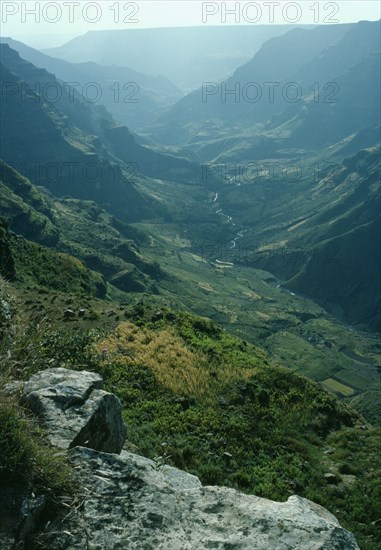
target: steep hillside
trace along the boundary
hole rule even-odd
[[[76,198],[93,200],[121,218],[128,221],[161,213],[159,201],[137,189],[136,183],[151,175],[171,180],[187,182],[200,180],[200,168],[186,160],[158,153],[137,144],[127,128],[113,122],[108,114],[93,108],[92,104],[68,87],[63,86],[50,74],[43,69],[38,69],[24,60],[6,44],[0,44],[2,86],[3,115],[1,141],[3,159],[38,185],[45,186],[57,196],[71,195]]]
[[[380,237],[381,223],[379,207],[381,199],[380,180],[380,148],[375,150],[361,152],[344,162],[342,173],[337,175],[335,190],[338,196],[335,204],[308,220],[304,227],[305,234],[294,240],[296,247],[300,243],[311,246],[311,254],[299,272],[284,285],[290,288],[305,293],[331,304],[335,304],[342,308],[346,319],[351,323],[361,323],[377,331],[381,331],[381,293],[379,279],[381,241]],[[319,249],[322,258],[313,264],[311,257]],[[335,267],[328,260],[334,256]]]
[[[9,234],[3,223],[0,229],[0,243],[1,247],[0,262],[0,275],[16,282],[31,291],[37,289],[41,294],[52,290],[67,293],[72,292],[79,295],[87,295],[93,297],[105,298],[107,291],[106,281],[100,274],[87,269],[83,263],[76,258],[70,255],[54,251],[48,248],[25,239],[19,235]],[[33,298],[28,304],[33,304]]]
[[[289,147],[299,147],[315,149],[334,144],[364,129],[379,125],[381,114],[378,92],[381,83],[380,72],[381,55],[379,51],[364,57],[360,62],[352,66],[346,73],[337,74],[330,88],[330,93],[335,95],[335,99],[331,102],[327,98],[327,102],[321,101],[314,101],[312,95],[306,97],[298,107],[288,109],[280,116],[274,117],[265,128],[269,133],[273,132],[278,136],[283,138],[283,144]],[[376,137],[374,144],[378,142]]]
[[[31,333],[23,324],[31,313],[37,314],[34,300],[25,301],[19,306],[22,295],[18,286],[5,286],[0,279],[0,321],[5,316],[13,323],[6,308],[13,294],[11,312],[16,315],[18,328],[10,343],[0,335],[2,349],[8,350],[0,362],[0,384],[8,379],[27,380],[38,371],[60,367],[92,371],[89,376],[97,378],[96,372],[104,377],[106,390],[116,393],[123,405],[123,415],[129,430],[126,448],[152,458],[158,472],[172,464],[199,476],[204,484],[226,486],[259,496],[285,501],[292,493],[305,496],[335,512],[344,527],[353,530],[363,550],[376,550],[380,535],[377,526],[379,491],[378,477],[379,465],[377,450],[379,431],[372,428],[355,412],[328,394],[316,384],[288,370],[269,365],[269,355],[262,350],[229,334],[207,319],[163,307],[159,309],[141,304],[122,308],[123,322],[115,320],[106,328],[98,316],[89,321],[82,316],[69,319],[42,320]],[[0,472],[7,476],[11,463],[13,476],[29,497],[32,492],[38,496],[47,490],[50,506],[46,520],[55,520],[57,512],[68,515],[68,506],[78,507],[78,496],[72,484],[75,474],[67,470],[62,453],[54,461],[48,445],[23,418],[19,404],[1,399],[0,413],[7,422],[1,422],[0,435],[3,445]],[[44,297],[48,302],[58,298],[60,292],[43,284]],[[9,457],[16,438],[20,449],[26,449],[12,461]],[[53,464],[61,464],[59,477],[51,477]],[[44,520],[40,527],[49,527]],[[65,408],[65,416],[72,413]]]
[[[6,222],[10,230],[28,240],[80,258],[88,268],[98,271],[111,283],[122,291],[141,292],[148,291],[157,292],[156,283],[163,274],[158,264],[150,261],[140,253],[139,246],[149,239],[146,235],[112,216],[103,210],[94,202],[71,199],[58,199],[35,186],[5,163],[0,160],[0,215]],[[28,249],[31,255],[28,261],[33,265],[34,261],[31,243]],[[15,251],[15,262],[19,252]]]
[[[374,330],[380,330],[380,290],[378,279],[380,260],[380,147],[362,151],[340,163],[334,163],[317,173],[312,165],[305,167],[303,176],[285,184],[280,176],[269,183],[265,178],[238,188],[226,186],[225,191],[220,193],[220,200],[224,210],[235,218],[239,214],[242,228],[250,229],[238,242],[242,261],[253,267],[261,267],[278,276],[286,288],[317,299],[352,324],[362,324]]]
[[[20,234],[33,241],[50,246],[54,246],[58,241],[58,232],[52,220],[52,213],[49,202],[45,194],[41,192],[26,179],[0,160],[0,216],[7,220],[12,230],[16,233]]]
[[[181,98],[183,94],[176,86],[162,76],[149,76],[123,66],[103,66],[92,62],[82,63],[73,63],[46,55],[41,52],[9,38],[1,38],[1,42],[7,44],[19,53],[21,57],[37,67],[46,69],[49,73],[54,74],[57,79],[66,83],[75,83],[76,90],[84,90],[90,97],[94,90],[90,83],[96,83],[97,89],[94,97],[99,97],[96,102],[105,106],[117,122],[124,124],[135,130],[154,121],[165,108]]]
[[[334,143],[367,126],[376,125],[380,117],[378,92],[379,86],[379,22],[361,22],[354,25],[321,26],[307,30],[296,29],[266,42],[251,61],[236,70],[232,77],[219,84],[210,83],[185,97],[163,114],[152,128],[151,135],[164,144],[181,144],[196,153],[201,160],[248,160],[273,157],[276,151],[303,147],[306,151]],[[225,158],[223,154],[234,147],[235,151]]]

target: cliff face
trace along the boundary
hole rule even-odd
[[[66,516],[44,525],[44,497],[24,496],[19,498],[19,510],[12,509],[13,522],[7,521],[7,507],[4,506],[0,524],[0,548],[23,547],[23,541],[38,523],[44,527],[38,538],[45,548],[68,550],[111,548],[179,550],[220,549],[280,550],[290,548],[294,550],[316,549],[359,550],[354,536],[340,526],[335,517],[323,508],[304,498],[293,496],[285,502],[276,502],[250,495],[246,495],[225,487],[203,487],[197,477],[174,468],[122,450],[120,454],[105,452],[111,449],[118,452],[127,431],[121,417],[120,403],[116,397],[102,390],[102,379],[94,373],[72,371],[60,368],[47,370],[36,374],[22,387],[17,386],[22,400],[40,419],[54,445],[68,450],[69,458],[77,477],[79,505],[73,506]],[[12,498],[13,491],[3,488],[3,495]],[[14,386],[7,389],[14,392]],[[13,519],[18,515],[18,523]]]

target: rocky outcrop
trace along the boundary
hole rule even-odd
[[[48,438],[53,445],[65,450],[76,446],[82,446],[110,453],[119,453],[123,447],[127,431],[121,415],[121,403],[115,396],[103,390],[103,379],[97,374],[84,371],[79,372],[61,368],[56,368],[42,371],[36,374],[26,383],[23,391],[22,400],[27,407],[41,418],[48,433]]]
[[[123,451],[119,457],[83,448],[76,448],[71,451],[71,460],[85,488],[81,507],[62,524],[51,524],[52,535],[46,535],[48,546],[57,550],[114,549],[145,550],[201,550],[205,549],[276,550],[359,550],[352,534],[341,528],[335,517],[323,508],[303,498],[292,496],[284,504],[240,493],[232,489],[221,487],[202,487],[198,478],[167,466],[157,467],[153,461]]]
[[[341,527],[335,517],[324,508],[299,496],[292,496],[285,502],[276,502],[246,494],[224,487],[204,487],[195,476],[126,451],[116,454],[101,451],[112,449],[120,452],[127,431],[121,419],[121,407],[116,397],[102,390],[102,378],[95,373],[70,371],[66,369],[51,369],[34,375],[23,389],[23,401],[42,418],[52,443],[61,448],[67,449],[78,483],[77,501],[65,516],[50,522],[38,536],[42,547],[57,550],[102,550],[106,549],[151,550],[234,550],[359,550],[353,535]],[[38,502],[20,499],[18,515],[22,520],[18,528],[12,527],[19,533],[30,532],[34,517],[41,514],[44,498],[40,496]],[[0,536],[0,550],[5,539]],[[30,513],[22,514],[23,508]]]

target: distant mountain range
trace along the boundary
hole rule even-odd
[[[150,134],[161,143],[181,145],[199,154],[200,159],[208,160],[241,144],[245,148],[252,137],[257,141],[259,136],[268,141],[267,147],[258,152],[261,157],[272,156],[277,148],[300,146],[319,147],[334,143],[365,127],[378,125],[380,120],[379,91],[380,22],[363,22],[353,25],[319,26],[313,29],[295,29],[268,41],[249,62],[236,70],[234,74],[223,83],[215,86],[201,88],[184,97],[158,119]]]
[[[137,71],[152,75],[163,75],[185,92],[199,88],[204,81],[218,81],[228,77],[240,65],[251,58],[262,45],[271,38],[285,33],[296,25],[262,25],[226,26],[207,27],[200,27],[137,29],[109,31],[92,31],[76,38],[61,47],[43,50],[49,55],[73,62],[86,62],[91,61],[104,65],[128,66]]]

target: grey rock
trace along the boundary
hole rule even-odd
[[[110,453],[118,453],[122,450],[126,436],[127,429],[122,419],[122,410],[120,401],[113,395],[103,390],[103,379],[97,374],[84,371],[78,372],[62,368],[56,368],[43,371],[36,374],[25,384],[22,399],[23,403],[43,420],[50,442],[61,449],[66,449],[79,445]]]
[[[359,550],[353,535],[341,527],[335,517],[322,507],[298,496],[292,496],[285,502],[278,502],[239,493],[233,489],[221,487],[202,487],[198,479],[190,475],[165,466],[157,468],[153,461],[125,452],[118,456],[77,447],[70,452],[71,460],[80,477],[84,502],[68,516],[62,525],[51,524],[45,536],[47,546],[56,550],[99,550],[107,548],[137,550],[204,550],[213,548],[219,550]]]
[[[332,484],[337,484],[339,481],[338,477],[336,474],[328,472],[324,474],[324,477],[327,483]]]
[[[46,502],[46,499],[44,495],[41,495],[34,498],[30,497],[24,500],[21,509],[21,513],[22,519],[19,528],[18,539],[23,541],[32,533],[36,531],[38,521],[40,518],[44,510]]]
[[[23,390],[24,386],[24,382],[20,381],[13,381],[5,385],[1,392],[3,396],[10,397],[20,396]]]
[[[161,471],[167,483],[176,490],[180,490],[198,488],[202,486],[199,478],[193,475],[168,465],[164,465]]]
[[[44,389],[55,387],[58,392],[60,388],[64,391],[78,397],[80,401],[85,400],[93,389],[103,389],[103,379],[99,374],[85,371],[78,371],[62,368],[53,368],[40,371],[33,375],[25,385],[24,393],[27,394]]]
[[[159,472],[159,478],[164,477],[166,483],[175,489],[186,489],[197,488],[202,486],[198,477],[168,465],[159,466],[152,460],[130,452],[122,451],[121,457],[128,462],[129,466],[137,469],[144,473],[147,483],[151,475],[154,471],[153,481],[154,485],[158,477],[155,472]]]

